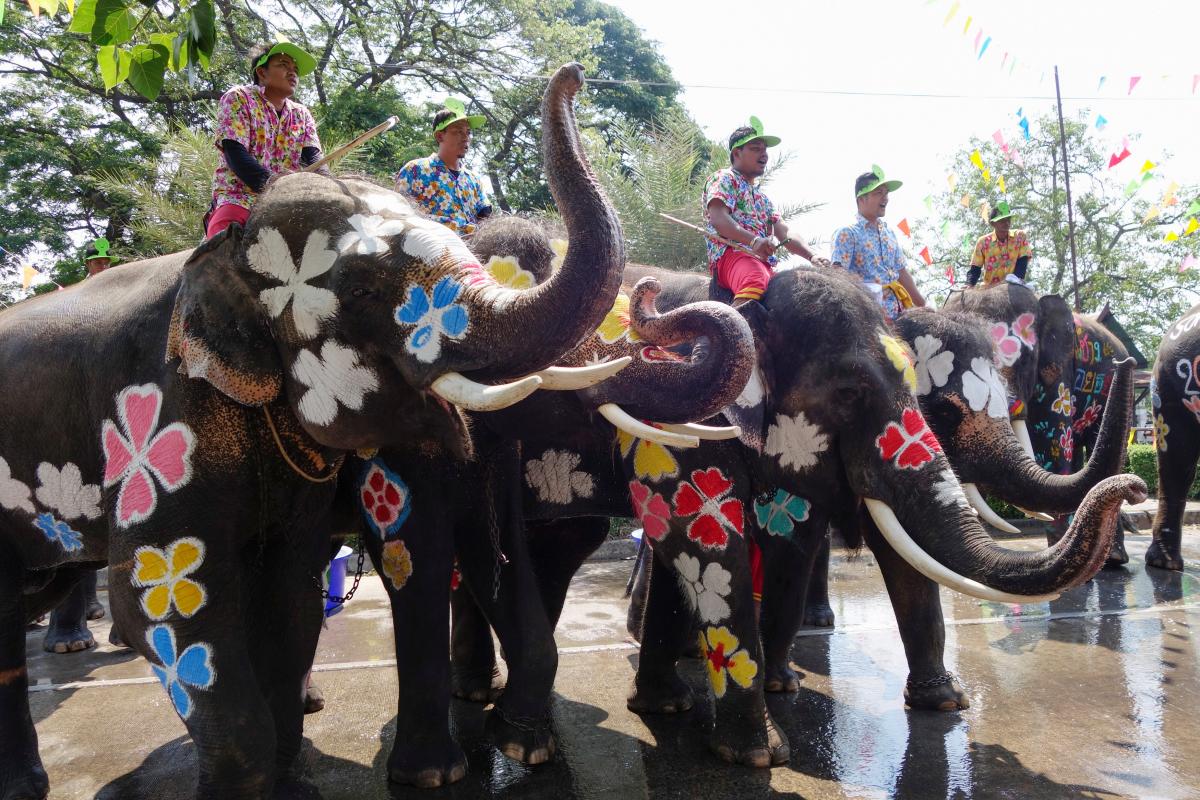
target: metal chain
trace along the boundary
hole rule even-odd
[[[319,577],[315,575],[312,576],[321,594],[322,598],[338,605],[342,605],[350,600],[358,589],[364,570],[365,549],[362,540],[361,533],[358,542],[358,554],[356,570],[352,586],[349,592],[342,596],[332,595],[323,585]]]
[[[494,557],[492,602],[497,602],[499,592],[502,566],[508,564],[509,560],[500,545],[500,534],[495,505],[495,499],[492,480],[494,475],[493,463],[490,458],[484,461],[485,499],[488,509],[489,535]]]
[[[914,682],[910,679],[906,683],[908,690],[918,690],[934,688],[953,681],[953,675],[949,672],[944,672],[940,675],[923,681]]]

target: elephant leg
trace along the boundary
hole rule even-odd
[[[627,593],[629,597],[629,607],[627,611],[626,630],[631,639],[640,644],[643,638],[643,627],[649,587],[649,576],[653,554],[644,536],[634,559],[631,576],[627,584]]]
[[[693,615],[684,602],[674,571],[655,557],[652,546],[644,579],[648,583],[641,632],[641,650],[633,689],[626,706],[636,713],[676,713],[689,710],[695,703],[691,690],[678,674],[676,666],[695,630]]]
[[[86,620],[93,621],[102,619],[107,615],[104,606],[99,602],[97,589],[98,583],[98,572],[89,570],[84,576],[82,582],[84,586],[85,590],[87,605]]]
[[[831,538],[827,529],[815,558],[808,585],[807,595],[804,607],[804,624],[813,627],[833,627],[835,618],[829,599],[829,570]]]
[[[552,627],[556,627],[562,611],[571,580],[585,561],[606,539],[609,528],[609,519],[605,517],[587,517],[529,523],[527,527],[530,553],[543,603]]]
[[[912,708],[951,711],[969,708],[969,701],[955,678],[944,666],[945,633],[938,585],[918,572],[894,551],[870,520],[864,522],[867,543],[877,560],[894,610],[909,669],[904,695],[906,704]]]
[[[472,702],[483,703],[495,701],[503,687],[498,668],[490,624],[466,587],[461,586],[450,594],[452,618],[451,643],[451,689],[453,696]]]
[[[0,797],[4,800],[40,800],[49,794],[49,781],[38,753],[37,734],[29,710],[25,639],[26,610],[23,595],[23,572],[16,553],[4,546],[0,551]]]
[[[61,654],[81,651],[95,647],[96,642],[87,625],[88,600],[85,579],[81,578],[74,586],[60,604],[51,612],[49,624],[42,643],[43,651]]]
[[[1182,571],[1184,566],[1181,548],[1181,538],[1187,495],[1195,476],[1200,450],[1200,436],[1194,416],[1176,402],[1164,402],[1161,413],[1170,430],[1165,440],[1166,447],[1156,451],[1158,473],[1157,510],[1152,531],[1153,540],[1146,554],[1146,565],[1168,570]]]
[[[796,634],[807,616],[807,600],[814,595],[812,584],[817,578],[818,563],[824,559],[827,575],[828,537],[823,537],[824,547],[815,544],[805,547],[775,536],[766,536],[762,541],[765,577],[760,624],[764,657],[764,689],[768,692],[797,692],[800,687],[800,678],[790,666],[790,652]],[[797,530],[802,530],[807,523],[801,523]]]

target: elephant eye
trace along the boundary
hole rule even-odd
[[[358,298],[364,297],[372,294],[372,290],[364,287],[354,287],[351,291],[352,296]]]

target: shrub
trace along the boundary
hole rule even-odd
[[[1128,465],[1126,471],[1139,476],[1145,481],[1151,496],[1155,495],[1157,488],[1157,468],[1155,446],[1148,444],[1133,444],[1128,447]],[[1200,498],[1200,474],[1198,474],[1188,493],[1188,497],[1194,499]]]

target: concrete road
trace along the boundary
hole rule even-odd
[[[324,798],[693,798],[937,798],[1200,797],[1200,655],[1193,629],[1200,628],[1200,528],[1185,535],[1187,572],[1170,574],[1143,569],[1146,535],[1128,539],[1132,562],[1052,602],[1022,608],[987,603],[942,591],[947,627],[947,666],[958,675],[972,701],[968,712],[944,714],[905,711],[901,696],[907,670],[889,603],[869,552],[855,559],[836,552],[832,591],[837,627],[802,632],[792,656],[805,675],[799,694],[772,696],[770,709],[791,740],[792,763],[769,771],[727,767],[708,753],[704,742],[712,710],[700,663],[686,661],[682,670],[701,700],[684,716],[639,718],[624,707],[638,653],[624,637],[626,562],[588,564],[577,579],[557,639],[562,653],[553,710],[561,750],[549,764],[529,769],[501,756],[482,735],[482,708],[455,701],[451,722],[470,759],[469,775],[457,785],[431,791],[386,786],[385,760],[396,734],[390,622],[383,590],[372,577],[322,636],[315,677],[327,697],[327,710],[306,719],[308,772]],[[29,633],[31,704],[55,798],[187,798],[195,785],[196,763],[192,743],[143,659],[104,644],[92,652],[50,656],[40,650],[40,629]],[[107,624],[92,623],[98,641],[107,641]],[[1038,540],[1022,538],[1007,546],[1034,548]]]

